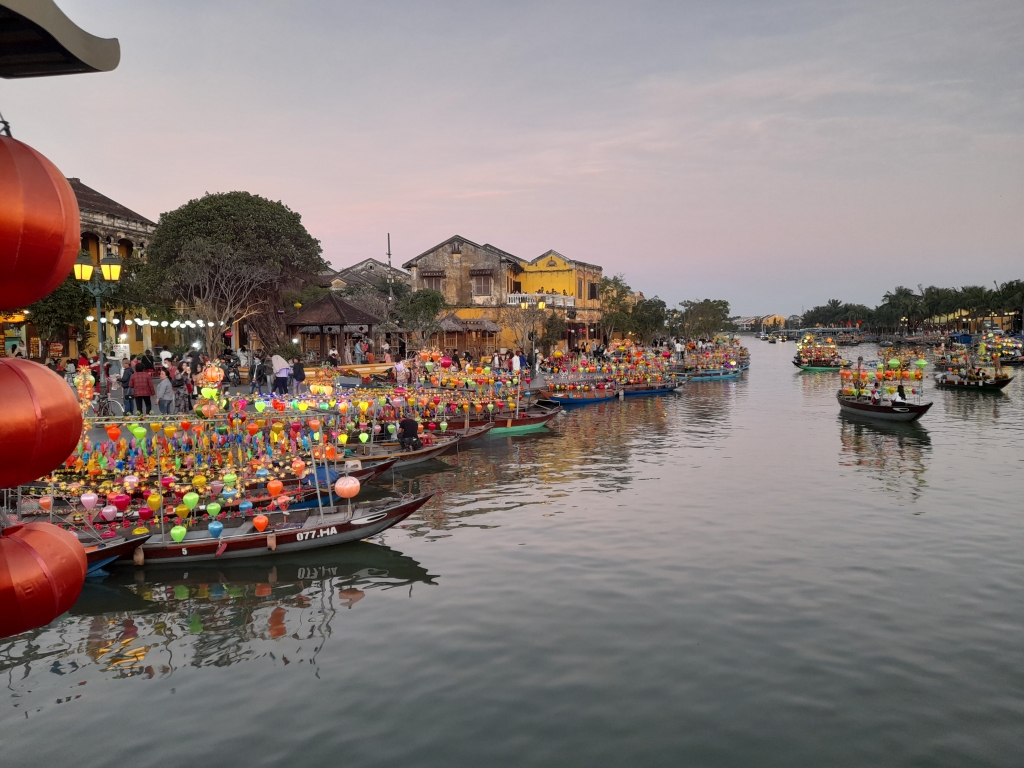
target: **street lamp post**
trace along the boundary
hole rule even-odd
[[[120,278],[122,266],[120,258],[114,255],[112,248],[108,244],[106,255],[100,260],[100,272],[96,272],[90,256],[84,251],[76,261],[74,267],[75,279],[83,283],[83,287],[92,294],[96,302],[96,316],[99,363],[99,384],[98,397],[101,404],[107,400],[107,381],[105,369],[104,339],[101,300],[103,296],[113,290]]]

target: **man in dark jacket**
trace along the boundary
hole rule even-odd
[[[293,359],[292,364],[292,394],[296,395],[300,394],[303,390],[305,375],[303,364],[301,360],[297,359]]]

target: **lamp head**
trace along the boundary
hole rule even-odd
[[[101,260],[100,265],[102,275],[104,280],[110,282],[118,282],[120,278],[122,266],[120,257],[114,255],[113,251],[108,251],[107,255]]]
[[[92,278],[94,267],[90,255],[85,251],[81,251],[74,264],[74,271],[75,279],[79,281],[88,282]]]

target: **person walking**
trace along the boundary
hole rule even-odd
[[[153,369],[145,367],[144,361],[141,361],[139,367],[131,377],[129,381],[139,413],[147,415],[152,412],[152,398],[154,391],[152,376]]]
[[[305,373],[303,363],[299,358],[294,358],[292,368],[292,394],[297,395],[301,394],[303,390],[305,378]]]
[[[279,355],[272,355],[271,364],[274,374],[274,393],[284,396],[288,396],[288,380],[291,372],[291,368],[286,360]]]
[[[253,360],[250,370],[250,394],[257,394],[262,395],[262,388],[266,381],[266,370],[264,365],[260,359],[254,353]]]
[[[158,377],[156,381],[155,394],[159,411],[162,414],[167,415],[171,413],[174,400],[174,395],[173,386],[166,369],[161,367],[158,372]]]
[[[119,383],[123,390],[123,397],[124,413],[127,415],[134,412],[135,406],[134,394],[130,384],[131,377],[135,372],[131,364],[127,358],[122,361],[122,367],[119,379]]]

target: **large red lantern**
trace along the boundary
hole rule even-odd
[[[48,523],[29,523],[24,525],[13,525],[0,530],[0,638],[14,635],[46,624],[69,609],[77,599],[83,584],[87,569],[85,550],[75,535]]]
[[[30,147],[10,137],[0,136],[0,278],[0,312],[22,308],[54,291],[71,272],[80,248],[80,220],[77,199],[68,182],[58,169],[45,157]]]
[[[46,475],[63,462],[76,448],[82,432],[82,413],[74,392],[63,379],[42,365],[18,358],[0,358],[0,391],[2,395],[3,415],[0,419],[0,487],[14,487]]]

